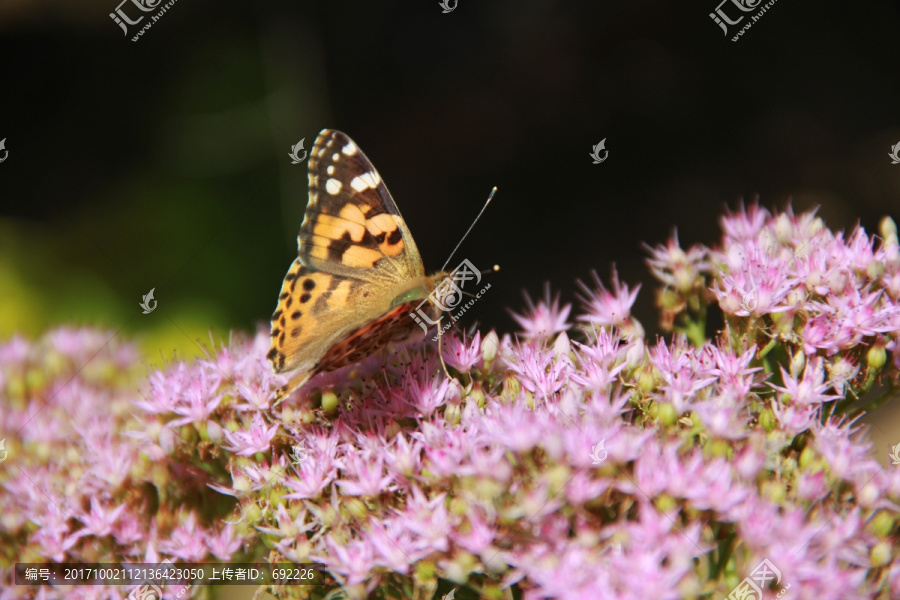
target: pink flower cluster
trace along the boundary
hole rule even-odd
[[[233,527],[219,520],[210,522],[200,499],[209,493],[204,481],[206,474],[184,461],[167,460],[164,448],[170,427],[161,425],[150,411],[150,404],[168,402],[165,412],[172,423],[216,382],[194,378],[199,372],[182,364],[151,376],[152,398],[144,403],[137,391],[142,371],[135,347],[117,342],[114,332],[65,328],[52,331],[34,343],[17,336],[0,344],[0,438],[5,438],[5,456],[0,468],[0,599],[122,600],[130,591],[100,585],[52,587],[17,586],[13,582],[13,563],[72,562],[101,562],[158,563],[167,558],[173,561],[229,561],[239,559],[243,542]],[[230,506],[223,506],[220,514],[229,515]]]
[[[630,311],[639,290],[620,283],[583,285],[581,314],[547,294],[515,317],[522,335],[470,332],[446,334],[441,350],[451,376],[444,375],[435,343],[317,377],[277,408],[269,405],[281,380],[268,370],[266,333],[231,342],[208,359],[155,371],[134,393],[134,352],[91,331],[57,331],[32,344],[16,337],[0,346],[0,422],[11,455],[0,474],[4,515],[0,522],[5,599],[32,596],[10,584],[10,562],[140,560],[224,561],[262,555],[274,562],[315,562],[325,575],[326,589],[297,586],[270,589],[279,598],[317,598],[337,589],[347,598],[433,598],[457,588],[456,597],[503,598],[510,587],[527,600],[545,599],[725,597],[766,558],[782,574],[772,592],[789,585],[792,599],[900,598],[900,468],[877,462],[852,400],[896,391],[900,369],[900,260],[896,231],[886,220],[879,245],[860,229],[849,236],[828,231],[814,214],[775,214],[755,207],[724,216],[722,246],[681,250],[676,238],[649,252],[665,326],[676,331],[670,339],[650,341]],[[106,588],[36,589],[39,598],[108,598]],[[707,334],[707,316],[718,307],[725,315],[724,329]]]

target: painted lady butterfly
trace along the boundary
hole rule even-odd
[[[289,382],[277,391],[276,404],[317,373],[331,371],[356,362],[380,350],[423,338],[423,329],[411,315],[417,306],[428,299],[422,307],[434,322],[442,311],[428,298],[445,273],[427,276],[415,243],[387,188],[375,168],[355,143],[342,132],[325,129],[320,132],[309,155],[309,200],[298,238],[299,255],[288,270],[271,323],[271,348],[267,356],[276,373],[291,375]]]

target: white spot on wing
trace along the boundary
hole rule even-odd
[[[339,161],[340,157],[340,154],[338,153],[334,153],[332,156],[332,161],[336,162]]]
[[[348,155],[346,156],[351,156],[357,153],[358,148],[353,141],[348,141],[348,143],[344,146],[342,150],[343,154]]]
[[[332,175],[334,173],[334,169],[335,170],[333,165],[329,165],[327,168],[327,173],[328,175]]]
[[[371,171],[356,177],[351,181],[351,187],[356,191],[361,192],[370,188],[374,189],[378,186],[381,180],[379,175],[376,171]]]
[[[326,183],[326,190],[329,194],[333,195],[337,195],[340,191],[342,187],[341,182],[333,178],[329,178]]]

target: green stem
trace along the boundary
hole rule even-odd
[[[759,358],[762,359],[778,345],[778,338],[773,338],[759,353]]]

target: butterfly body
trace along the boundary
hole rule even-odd
[[[272,318],[271,347],[267,356],[276,372],[290,375],[290,381],[277,392],[277,402],[316,374],[349,365],[381,350],[408,343],[422,337],[426,331],[412,315],[418,307],[435,322],[441,311],[430,299],[438,276],[427,276],[416,246],[389,192],[371,163],[349,137],[338,131],[322,130],[309,154],[309,200],[298,238],[298,254],[284,280],[276,309]]]

